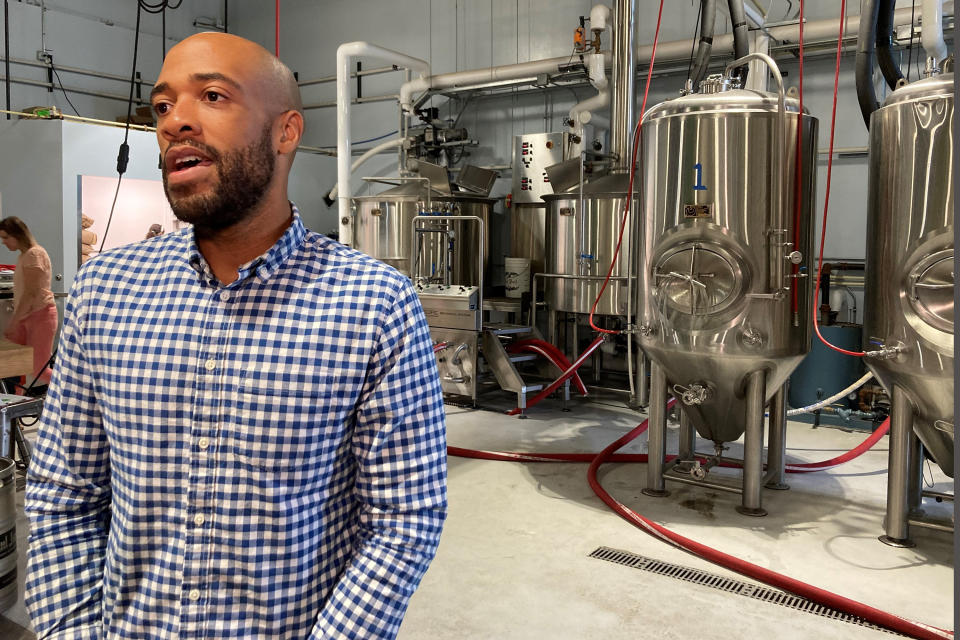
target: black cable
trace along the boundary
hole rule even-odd
[[[11,85],[10,68],[10,51],[9,44],[10,40],[9,31],[9,11],[8,0],[4,0],[4,11],[5,67],[5,83],[6,105],[6,110],[11,112],[11,94],[10,89]],[[9,121],[11,114],[7,112],[6,117]]]
[[[165,7],[162,13],[162,26],[161,49],[161,61],[165,60],[166,48],[166,12]]]
[[[138,0],[133,58],[126,122],[125,127],[124,140],[119,149],[117,163],[118,180],[114,196],[100,248],[99,253],[103,251],[114,213],[122,178],[127,168],[129,159],[129,146],[128,142],[132,113],[132,109],[136,79],[138,49],[141,19],[141,11],[145,3],[144,0]],[[162,3],[166,5],[166,0]]]
[[[53,63],[51,55],[49,62],[51,69],[56,78],[62,92],[66,100],[77,116],[81,117],[77,109],[68,96],[61,79]]]

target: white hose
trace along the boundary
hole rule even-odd
[[[404,142],[404,138],[397,138],[382,143],[373,147],[353,161],[350,167],[351,172],[355,171],[362,164],[374,156],[387,149],[399,146]],[[333,186],[328,195],[330,200],[334,200],[337,198],[339,182]],[[349,193],[346,197],[350,197]]]
[[[845,389],[828,398],[811,405],[799,408],[793,409],[787,411],[787,416],[793,416],[818,410],[836,401],[852,392],[867,382],[873,377],[873,373],[869,372]]]

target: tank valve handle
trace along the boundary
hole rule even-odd
[[[712,392],[708,386],[699,383],[695,383],[686,388],[681,385],[674,385],[673,389],[676,394],[680,395],[680,399],[684,404],[689,406],[694,405],[700,405],[710,399]]]
[[[882,360],[893,359],[906,351],[906,347],[900,343],[894,346],[885,346],[879,350],[869,351],[865,352],[864,357],[876,358]]]

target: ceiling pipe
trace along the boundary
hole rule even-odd
[[[610,152],[618,158],[613,170],[625,171],[629,170],[629,155],[631,136],[634,126],[634,111],[636,100],[636,61],[635,30],[636,0],[616,0],[614,7],[615,20],[612,44],[612,92],[610,142]]]

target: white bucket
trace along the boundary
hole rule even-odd
[[[505,257],[505,271],[506,297],[518,298],[522,297],[522,294],[530,291],[530,282],[531,278],[529,258],[521,258]]]

